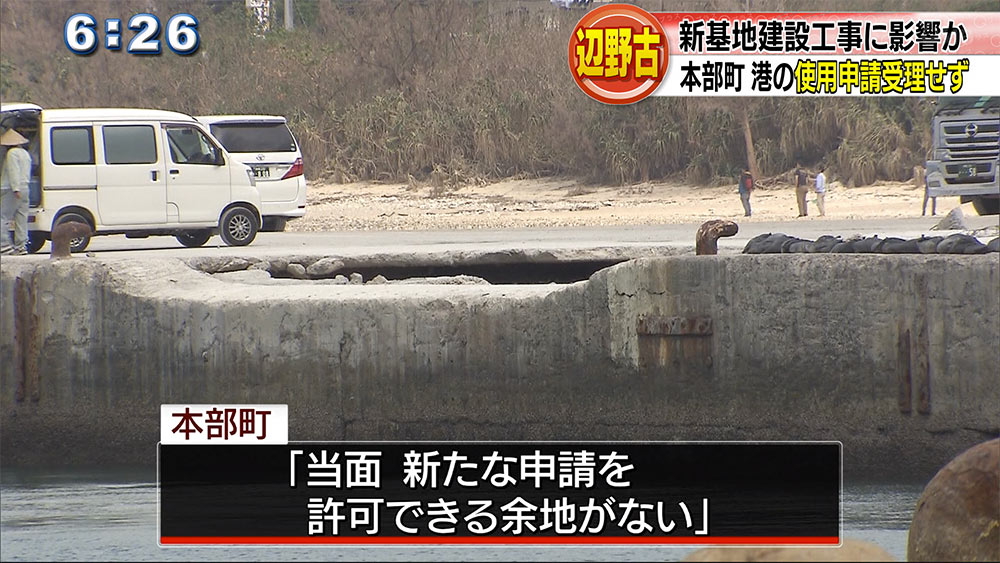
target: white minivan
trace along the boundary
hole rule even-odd
[[[94,235],[122,234],[135,239],[158,234],[174,236],[186,247],[202,246],[217,232],[227,245],[243,246],[252,243],[261,225],[261,198],[251,169],[232,157],[202,124],[187,114],[159,110],[115,108],[43,109],[37,105],[20,103],[0,105],[0,131],[13,128],[27,138],[32,161],[28,250],[35,253],[49,238],[53,227],[65,221],[86,222]],[[89,244],[89,236],[72,241],[71,250],[79,252]]]
[[[234,158],[250,166],[254,173],[261,196],[262,212],[262,232],[283,231],[288,220],[304,216],[306,205],[306,181],[303,171],[303,159],[298,143],[289,129],[285,117],[268,115],[214,115],[195,117],[209,127],[211,132]]]

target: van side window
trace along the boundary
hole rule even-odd
[[[115,125],[115,126],[102,126],[103,131],[105,152],[105,160],[107,164],[147,164],[157,162],[154,127],[146,125]]]
[[[220,155],[217,148],[204,133],[195,127],[183,126],[165,126],[171,158],[174,163],[183,164],[218,164]]]
[[[91,127],[60,127],[51,129],[50,133],[51,155],[54,164],[61,165],[95,164],[94,153],[93,132]]]

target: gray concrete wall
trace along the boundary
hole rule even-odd
[[[127,261],[80,259],[58,262],[5,260],[0,275],[0,370],[0,458],[5,465],[49,463],[151,463],[154,459],[160,403],[288,403],[292,439],[613,439],[630,440],[839,439],[845,443],[845,473],[888,479],[928,477],[957,453],[1000,430],[1000,267],[996,256],[812,255],[684,257],[634,260],[599,272],[588,281],[565,286],[254,285],[224,281],[172,260]],[[647,327],[665,317],[711,318],[709,334],[669,335]]]

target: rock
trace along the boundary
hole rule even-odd
[[[937,252],[941,254],[978,254],[988,252],[987,247],[974,237],[966,234],[956,233],[944,238],[937,246]]]
[[[937,473],[928,484],[918,501],[908,535],[907,561],[1000,561],[1000,457],[1000,437],[972,447],[956,457]]]
[[[998,237],[993,239],[987,244],[987,248],[989,252],[1000,252],[1000,237]]]
[[[213,275],[213,277],[230,282],[243,283],[254,283],[256,284],[265,283],[272,280],[271,276],[268,272],[259,270],[247,270],[218,273]]]
[[[234,258],[230,257],[216,258],[204,258],[195,260],[193,266],[203,272],[211,274],[245,270],[250,266],[251,262],[243,258]]]
[[[931,228],[931,230],[966,230],[966,225],[964,221],[964,215],[961,208],[956,207],[949,212],[944,218]]]
[[[353,285],[362,284],[363,282],[363,278],[361,274],[355,272],[355,273],[350,274],[349,279],[349,283]]]
[[[427,285],[491,285],[488,281],[479,277],[464,275],[456,276],[424,277],[410,278],[389,282],[393,284]]]
[[[306,271],[306,267],[301,264],[295,263],[290,263],[287,267],[286,271],[292,278],[299,279],[307,279]]]
[[[380,275],[377,275],[366,283],[371,284],[384,284],[388,281],[384,276]]]
[[[260,261],[251,265],[248,269],[252,271],[256,270],[267,271],[269,272],[271,266],[269,262],[265,261]]]
[[[275,258],[270,260],[270,271],[273,273],[282,273],[286,272],[289,264],[289,261],[285,258]]]
[[[838,243],[831,248],[830,253],[854,253],[855,251],[852,243],[847,241]]]
[[[327,276],[343,268],[344,264],[341,260],[333,258],[322,258],[307,267],[306,272],[311,277],[322,277]]]
[[[881,547],[869,542],[849,538],[845,538],[841,547],[835,548],[815,547],[809,548],[787,547],[714,548],[702,548],[688,555],[683,561],[698,562],[707,561],[730,562],[790,562],[831,561],[886,562],[896,561],[893,557]]]
[[[333,278],[332,283],[338,285],[344,285],[348,284],[348,278],[343,275],[338,275]]]

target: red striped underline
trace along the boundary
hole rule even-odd
[[[718,536],[680,536],[676,537],[636,536],[397,536],[389,537],[325,536],[161,536],[160,543],[166,545],[208,545],[212,544],[239,545],[341,545],[345,544],[374,545],[439,544],[443,545],[480,544],[509,545],[513,544],[538,545],[564,544],[591,545],[595,544],[612,545],[618,544],[685,545],[838,545],[841,539],[837,536],[753,537]]]

